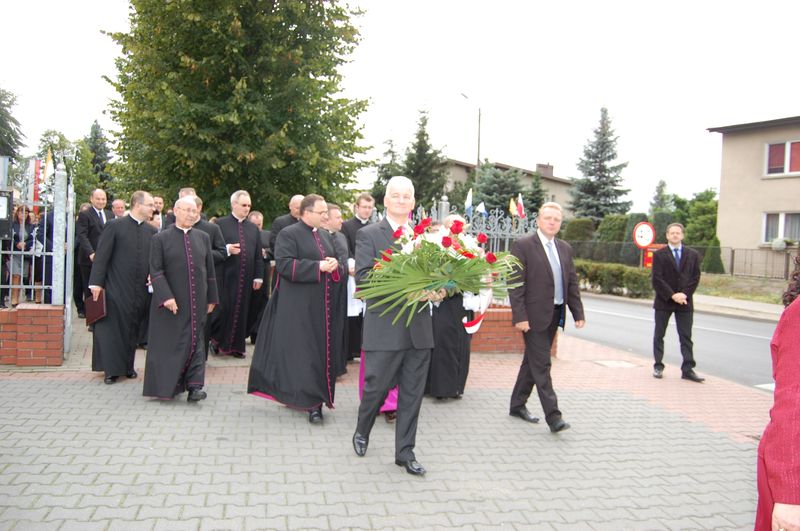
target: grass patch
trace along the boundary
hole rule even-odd
[[[780,279],[774,279],[702,273],[701,280],[696,293],[713,296],[777,304],[782,304],[782,296],[788,285],[788,281]]]

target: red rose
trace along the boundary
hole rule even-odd
[[[431,225],[432,221],[432,217],[428,217],[421,220],[420,225],[425,228],[427,228]]]
[[[497,258],[495,254],[491,252],[488,252],[485,257],[486,261],[490,264],[494,264],[497,260]]]
[[[450,228],[450,232],[455,235],[459,234],[463,231],[464,225],[464,223],[459,220],[455,220],[452,224]]]
[[[452,239],[450,237],[446,236],[445,235],[442,239],[442,245],[445,249],[446,248],[450,247],[453,243]]]
[[[483,233],[479,233],[477,236],[477,240],[479,244],[483,244],[487,243],[488,239],[487,235]]]
[[[391,248],[390,248],[383,251],[382,256],[383,261],[387,262],[391,262],[391,256],[393,252]]]
[[[421,235],[425,232],[426,228],[420,224],[421,225],[417,225],[414,227],[414,231],[415,237]]]
[[[459,244],[457,240],[454,240],[452,244],[454,249],[456,250],[460,250],[461,249],[461,245]]]
[[[393,238],[396,239],[397,239],[403,236],[404,232],[403,228],[401,225],[393,234]]]

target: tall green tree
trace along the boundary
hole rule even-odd
[[[476,186],[473,203],[477,204],[483,201],[488,212],[498,208],[508,216],[509,199],[516,198],[522,190],[521,171],[517,169],[512,169],[504,171],[497,168],[486,159],[479,168],[476,180]],[[526,204],[526,214],[531,212]]]
[[[686,225],[686,241],[688,245],[699,246],[710,246],[716,235],[717,208],[718,204],[715,190],[706,190],[695,195],[690,203],[689,212],[689,218]]]
[[[75,159],[71,174],[77,205],[87,201],[92,191],[98,188],[102,188],[105,183],[100,181],[100,175],[95,172],[94,158],[94,154],[90,148],[87,138],[77,141],[76,143]]]
[[[112,106],[113,117],[121,126],[117,149],[125,168],[117,174],[132,187],[161,190],[172,197],[179,186],[195,186],[209,214],[218,214],[228,210],[231,191],[247,188],[256,207],[268,217],[284,211],[287,200],[292,194],[316,192],[335,202],[351,195],[344,187],[366,163],[355,158],[366,150],[358,144],[362,137],[357,121],[367,102],[343,97],[339,69],[358,43],[358,33],[350,18],[358,14],[340,1],[299,0],[288,2],[266,2],[255,0],[181,1],[131,0],[130,33],[113,33],[111,38],[123,48],[117,61],[118,79],[110,81],[121,96]]]
[[[674,206],[671,195],[666,192],[666,182],[663,180],[659,180],[656,187],[653,198],[650,203],[650,216],[652,217],[659,212],[668,212],[673,210]]]
[[[628,163],[613,164],[617,158],[616,144],[618,138],[611,127],[611,122],[606,108],[602,108],[599,127],[594,130],[594,138],[588,141],[578,165],[583,177],[575,180],[574,184],[570,191],[572,198],[571,207],[576,217],[592,217],[597,223],[607,214],[626,214],[630,208],[631,202],[620,199],[630,191],[621,187],[622,180],[621,173]]]
[[[19,151],[23,144],[24,135],[22,134],[19,123],[12,113],[12,109],[16,103],[16,96],[10,92],[0,88],[0,156],[5,156],[14,159],[20,155]]]
[[[95,120],[91,127],[89,136],[86,139],[86,144],[92,155],[91,161],[93,173],[97,176],[97,180],[102,183],[110,180],[111,176],[107,171],[107,167],[111,159],[110,152],[107,142],[102,129],[98,122]]]
[[[410,179],[414,184],[417,204],[429,209],[434,203],[438,202],[444,192],[444,187],[447,177],[447,159],[442,154],[441,150],[432,147],[427,130],[428,114],[424,111],[420,111],[417,129],[413,143],[406,150],[403,165],[404,175]]]

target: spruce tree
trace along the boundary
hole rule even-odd
[[[447,159],[442,154],[441,150],[432,147],[427,130],[428,118],[427,112],[421,110],[414,142],[406,149],[402,175],[409,178],[414,184],[417,205],[422,206],[428,209],[440,199],[444,192],[444,187],[447,177]]]
[[[372,187],[371,194],[375,200],[376,205],[380,207],[383,203],[386,185],[389,179],[394,176],[403,175],[404,170],[398,159],[392,140],[385,141],[387,148],[383,155],[384,161],[377,166],[377,177]]]
[[[529,216],[534,213],[537,213],[542,204],[546,203],[546,191],[542,184],[542,179],[540,174],[537,172],[532,175],[532,180],[529,186],[522,192],[524,200],[525,211]]]
[[[654,216],[657,212],[665,212],[674,210],[674,206],[671,195],[666,193],[666,183],[664,180],[660,180],[657,185],[653,198],[650,204],[650,217]]]
[[[102,129],[96,119],[91,127],[89,136],[85,139],[87,146],[92,154],[91,164],[93,173],[97,176],[97,180],[102,183],[110,180],[111,176],[106,170],[108,164],[111,159],[110,152],[105,139]]]
[[[477,174],[475,191],[473,201],[476,205],[483,201],[488,213],[497,208],[509,216],[508,208],[511,197],[516,200],[518,194],[522,191],[521,172],[516,169],[504,171],[496,168],[487,159],[480,167]],[[526,206],[526,213],[530,211]]]
[[[583,177],[575,180],[574,184],[570,191],[572,198],[571,207],[576,217],[590,217],[599,222],[607,214],[626,214],[631,205],[630,201],[620,200],[629,190],[621,188],[622,179],[621,172],[628,163],[613,164],[617,157],[616,147],[617,139],[611,126],[611,122],[606,108],[602,108],[600,123],[594,134],[594,138],[587,143],[578,165]]]

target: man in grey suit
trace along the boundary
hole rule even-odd
[[[539,211],[536,233],[519,239],[512,244],[511,253],[519,259],[522,265],[519,279],[524,283],[509,293],[514,326],[523,333],[525,352],[511,398],[509,414],[535,424],[539,419],[531,414],[525,406],[535,385],[550,430],[555,434],[570,427],[563,419],[552,384],[550,352],[553,339],[559,326],[563,328],[566,320],[566,305],[571,311],[577,328],[584,327],[584,314],[570,244],[555,238],[561,227],[562,211],[560,204],[549,202],[542,205]]]
[[[413,475],[424,475],[426,471],[416,460],[414,449],[419,412],[423,398],[433,339],[431,315],[428,308],[416,313],[408,328],[402,320],[393,325],[394,312],[381,316],[384,307],[374,307],[368,300],[363,325],[364,375],[365,384],[353,441],[354,452],[360,457],[366,454],[370,433],[381,405],[391,387],[399,385],[398,407],[396,420],[395,463]],[[414,232],[408,225],[409,216],[415,205],[413,184],[407,177],[395,176],[388,181],[384,201],[387,216],[381,222],[367,226],[357,232],[355,265],[357,282],[362,282],[383,250],[399,248],[393,235],[401,226],[406,234]],[[441,293],[426,293],[425,300],[436,302],[442,298]]]

